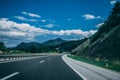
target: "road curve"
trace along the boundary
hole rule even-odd
[[[4,63],[0,63],[0,80],[84,80],[75,72],[62,60],[61,55],[52,55],[54,56],[50,56],[42,57],[34,58],[30,59],[11,62]]]
[[[62,55],[62,58],[75,72],[85,80],[120,80],[120,73],[114,71],[99,67],[86,63],[72,59],[68,57],[66,56],[68,55],[64,55],[63,57]]]

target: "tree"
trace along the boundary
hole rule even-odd
[[[0,42],[0,50],[4,50],[5,48],[5,44],[2,42]]]
[[[112,10],[112,14],[110,15],[120,14],[120,2],[116,2],[116,3],[113,9]]]
[[[30,44],[30,52],[32,53],[36,53],[36,47],[33,43],[31,46]]]

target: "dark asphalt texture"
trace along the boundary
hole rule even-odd
[[[20,73],[6,80],[82,80],[82,78],[75,73],[62,59],[60,55],[56,55],[54,56],[50,56],[38,58],[26,60],[13,62],[4,63],[0,63],[0,79],[15,72],[19,72]],[[40,61],[43,61],[41,64]]]

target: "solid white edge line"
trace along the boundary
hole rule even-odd
[[[1,80],[6,80],[20,73],[18,72],[14,72],[16,73],[13,73],[7,76],[0,79]]]
[[[63,56],[66,56],[67,58],[67,55],[63,55],[62,58],[65,63],[77,73],[83,80],[88,80],[80,73],[72,66],[66,61],[64,60]]]

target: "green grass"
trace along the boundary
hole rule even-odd
[[[85,57],[81,56],[82,57],[73,55],[68,55],[68,57],[69,57],[76,60],[84,62],[95,65],[101,67],[113,70],[120,72],[120,64],[112,64],[114,63],[109,61],[108,63],[108,66],[106,66],[106,62],[103,60],[101,60],[90,58]]]

